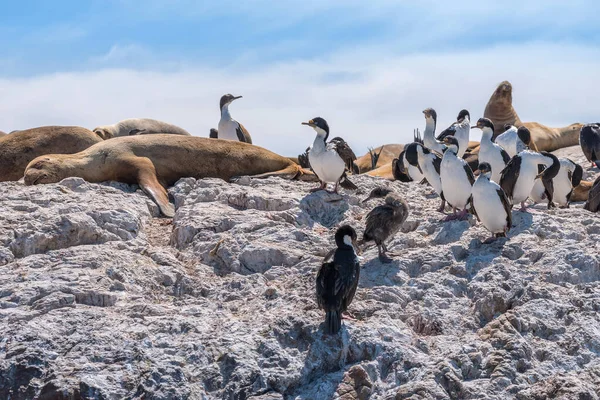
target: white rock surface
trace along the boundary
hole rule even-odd
[[[546,210],[541,204],[528,213],[514,212],[510,239],[484,245],[488,232],[475,221],[440,223],[439,200],[427,186],[384,181],[362,175],[351,178],[363,193],[307,194],[312,184],[275,179],[259,180],[242,179],[238,185],[214,179],[183,179],[170,190],[178,210],[174,220],[159,218],[156,206],[134,187],[120,184],[98,185],[71,178],[54,185],[26,187],[19,183],[0,183],[0,399],[122,399],[438,399],[600,399],[600,219],[575,205],[570,209]],[[393,264],[381,265],[372,246],[365,253],[358,291],[349,311],[357,321],[345,321],[340,336],[328,337],[322,334],[323,315],[314,298],[314,276],[323,256],[333,247],[333,234],[339,224],[350,223],[362,234],[364,216],[382,200],[359,203],[378,184],[391,186],[405,197],[412,209],[408,221],[389,246],[397,255]]]

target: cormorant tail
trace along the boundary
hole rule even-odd
[[[326,312],[326,334],[337,334],[341,328],[341,314],[339,311],[331,310]]]

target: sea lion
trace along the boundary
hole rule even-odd
[[[93,131],[103,139],[108,139],[116,137],[137,135],[154,134],[160,133],[165,134],[173,134],[190,136],[190,133],[180,127],[164,122],[152,119],[144,118],[137,119],[127,119],[112,125],[105,125],[94,128]]]
[[[15,132],[0,138],[0,181],[16,181],[22,178],[27,165],[30,161],[39,156],[47,154],[70,154],[79,152],[97,143],[102,142],[101,138],[93,132],[85,128],[69,126],[46,126]]]
[[[6,132],[0,131],[0,137],[2,137],[8,134],[4,133]]]
[[[536,122],[522,122],[512,105],[512,85],[507,81],[503,81],[496,89],[490,98],[485,108],[484,117],[491,119],[494,125],[494,138],[503,132],[503,128],[506,123],[517,127],[524,126],[528,128],[531,134],[531,138],[538,151],[553,151],[562,148],[578,144],[579,136],[579,132],[583,124],[575,123],[565,127],[557,128],[551,128]]]
[[[507,81],[502,81],[497,87],[490,98],[485,108],[484,117],[491,119],[494,125],[494,138],[503,132],[503,128],[505,124],[510,124],[518,127],[522,125],[522,123],[518,115],[512,105],[512,84]]]
[[[366,172],[366,176],[367,175],[375,177],[380,177],[389,180],[394,181],[395,179],[393,172],[393,167],[392,162],[390,162],[377,168]]]
[[[36,158],[28,166],[25,172],[25,184],[29,185],[58,182],[67,177],[80,177],[90,182],[100,182],[112,180],[128,183],[137,183],[147,195],[155,201],[164,215],[172,217],[175,209],[169,202],[165,187],[173,184],[182,177],[206,178],[211,177],[227,180],[239,176],[254,176],[259,178],[278,176],[288,179],[300,178],[304,174],[311,174],[287,158],[260,147],[241,142],[179,135],[157,134],[146,137],[137,136],[117,138],[101,142],[79,153],[68,155],[49,155]]]
[[[365,173],[383,166],[392,162],[393,159],[398,157],[398,156],[404,149],[404,144],[386,144],[373,149],[369,149],[369,152],[357,158],[354,163],[358,168],[360,173]]]

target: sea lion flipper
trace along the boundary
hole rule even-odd
[[[135,167],[138,168],[138,183],[141,189],[158,205],[161,212],[167,217],[174,217],[175,213],[175,207],[169,202],[168,195],[164,187],[158,181],[155,168],[151,160],[147,159],[142,159],[140,160],[136,160]]]
[[[291,180],[304,174],[302,168],[297,164],[292,164],[285,168],[278,171],[270,172],[265,173],[251,176],[253,178],[257,178],[280,177],[284,179]]]

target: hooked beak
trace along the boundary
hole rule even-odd
[[[356,254],[358,255],[362,254],[362,251],[358,245],[356,240],[353,240],[352,243],[352,245]]]
[[[364,203],[368,201],[372,198],[373,198],[370,194],[369,196],[361,201],[361,203]]]
[[[309,126],[311,127],[314,127],[315,125],[310,122],[303,122],[300,124]]]
[[[242,98],[244,96],[237,96],[232,99],[235,100]]]
[[[475,126],[471,126],[471,129],[475,129],[480,127],[477,125]]]

